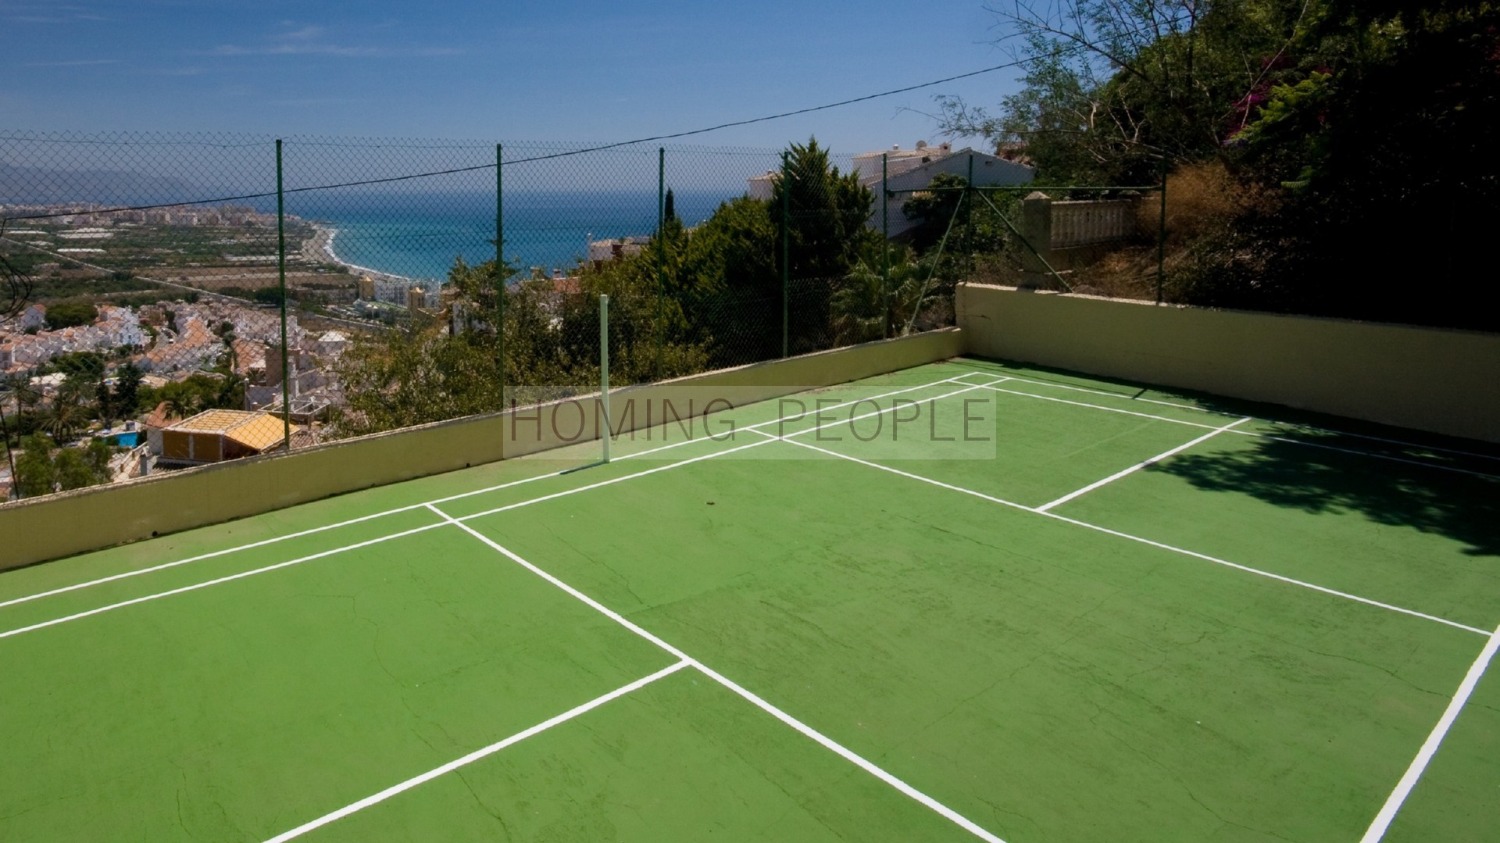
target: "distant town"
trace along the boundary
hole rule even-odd
[[[426,292],[390,276],[353,275],[326,252],[328,230],[295,218],[288,220],[286,354],[283,360],[275,216],[244,207],[117,211],[92,206],[0,205],[0,218],[34,217],[0,232],[0,252],[25,286],[10,318],[0,321],[0,400],[8,437],[42,433],[57,445],[101,440],[112,446],[106,479],[119,481],[161,469],[198,464],[284,446],[282,433],[234,447],[236,431],[248,417],[273,415],[277,432],[290,427],[296,445],[317,442],[332,410],[344,402],[333,368],[355,332],[378,330],[428,303]],[[215,448],[170,448],[173,427],[201,428],[194,418],[215,415],[223,441]],[[12,465],[0,465],[0,500],[13,493]]]

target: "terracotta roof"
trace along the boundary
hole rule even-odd
[[[285,431],[282,419],[268,413],[220,409],[205,411],[170,426],[168,430],[199,433],[216,433],[254,450],[262,451],[283,441]],[[299,426],[291,425],[294,434],[300,430]]]

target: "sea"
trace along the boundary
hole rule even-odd
[[[331,247],[339,262],[368,271],[423,281],[444,280],[457,259],[475,265],[495,256],[496,204],[494,193],[389,193],[288,195],[285,212],[334,231]],[[653,234],[659,213],[656,193],[607,192],[506,193],[501,211],[505,258],[520,271],[567,272],[585,258],[589,241]],[[690,227],[706,220],[721,203],[741,194],[728,190],[674,193],[676,214]]]

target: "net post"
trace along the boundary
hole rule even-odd
[[[609,298],[607,294],[600,294],[600,356],[601,378],[600,399],[601,418],[602,461],[607,464],[610,460],[610,447],[612,428],[609,400],[610,391],[609,378],[609,345],[608,312]]]

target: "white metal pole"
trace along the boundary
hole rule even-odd
[[[602,413],[602,424],[601,437],[603,445],[603,462],[608,463],[610,459],[611,419],[609,400],[610,387],[609,382],[609,345],[608,314],[609,296],[605,294],[600,296],[600,351],[601,383],[600,402]]]

